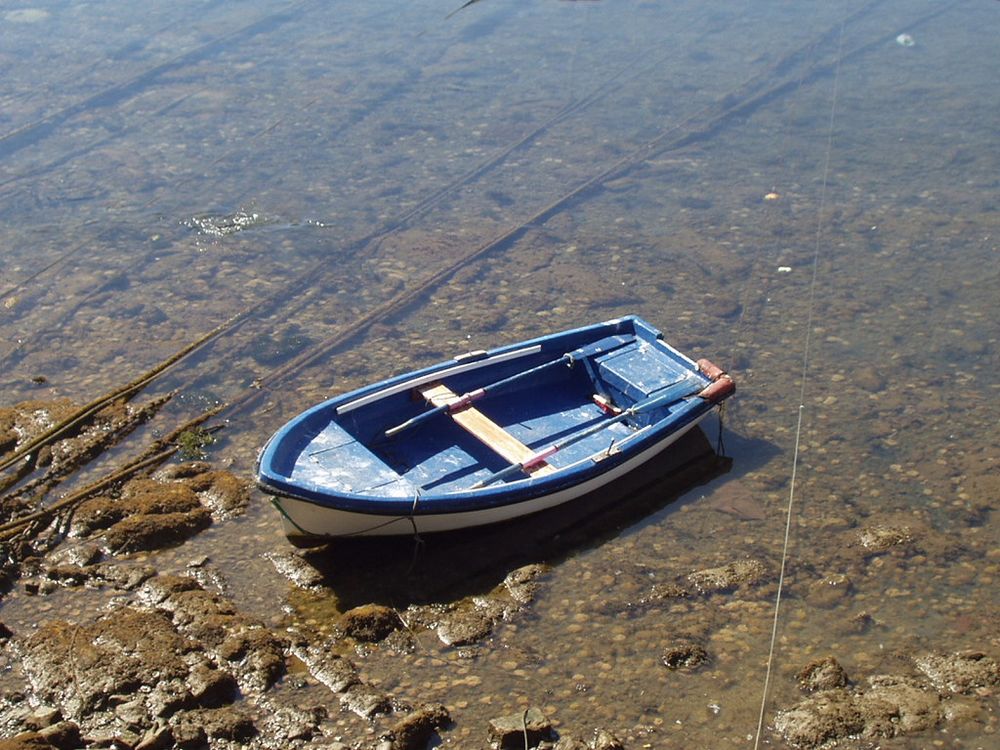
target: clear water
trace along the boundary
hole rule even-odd
[[[247,319],[171,372],[157,388],[184,388],[164,423],[253,392],[261,397],[235,412],[213,459],[249,476],[258,447],[284,420],[324,396],[457,353],[631,312],[655,322],[680,349],[730,368],[740,388],[726,415],[732,469],[583,539],[524,552],[552,564],[536,603],[468,660],[427,641],[414,656],[372,654],[363,665],[370,677],[408,701],[440,700],[452,706],[457,727],[443,741],[458,748],[479,740],[485,719],[533,703],[580,735],[599,725],[649,747],[749,746],[760,712],[789,501],[792,515],[766,720],[799,699],[795,674],[812,659],[833,654],[855,680],[903,669],[912,654],[996,645],[998,549],[998,311],[998,4],[970,2],[741,3],[482,0],[446,20],[451,2],[128,3],[111,1],[6,5],[0,12],[0,385],[3,403],[58,396],[87,401],[136,376],[237,313],[253,308]],[[276,514],[259,498],[248,514],[156,559],[164,570],[209,551],[243,606],[278,623],[324,618],[372,574],[372,563],[337,566],[334,602],[297,595],[262,555],[285,548]],[[631,608],[653,585],[748,557],[764,561],[770,577],[758,586],[661,607]],[[693,675],[665,670],[659,653],[679,631],[698,631],[714,659]],[[996,718],[896,741],[896,747],[986,747]],[[492,545],[480,573],[433,590],[443,602],[490,588],[512,565]],[[917,541],[907,554],[865,555],[859,529],[906,526]],[[427,597],[405,584],[406,560],[383,562],[393,605]],[[7,620],[70,615],[15,596],[4,604]],[[277,380],[270,375],[308,349],[323,355]],[[850,579],[844,596],[829,597],[823,587],[837,575]],[[847,624],[863,612],[875,623],[864,630]]]

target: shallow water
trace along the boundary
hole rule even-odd
[[[444,543],[411,571],[409,542],[381,562],[337,554],[316,560],[338,600],[296,592],[263,555],[286,549],[277,516],[261,496],[247,514],[153,559],[165,571],[208,553],[241,606],[276,623],[321,622],[355,600],[374,567],[396,581],[377,595],[394,606],[483,594],[524,561],[550,564],[537,600],[468,658],[424,638],[415,654],[370,653],[362,667],[381,687],[410,701],[443,700],[457,722],[442,744],[461,748],[480,741],[485,719],[531,704],[580,734],[602,725],[639,747],[750,746],[765,703],[765,744],[783,746],[767,728],[777,711],[800,699],[795,675],[814,658],[834,655],[858,683],[926,651],[997,648],[998,503],[998,196],[996,3],[736,3],[483,0],[445,20],[454,3],[177,3],[153,9],[107,0],[0,12],[0,327],[1,403],[66,396],[83,403],[134,377],[232,316],[252,307],[249,317],[169,373],[153,390],[184,389],[151,429],[166,429],[214,402],[256,397],[233,414],[210,458],[249,476],[258,447],[284,420],[323,397],[454,354],[626,313],[642,314],[682,350],[729,367],[740,390],[725,412],[729,471],[707,470],[632,513],[599,519],[570,540],[510,546],[487,539],[471,576],[428,585],[452,549]],[[759,585],[657,605],[635,606],[654,586],[745,558],[762,561],[768,573]],[[893,740],[891,747],[986,747],[997,727],[994,711],[970,723]],[[659,656],[675,633],[695,633],[713,658],[694,673],[666,671]],[[77,613],[69,595],[39,601],[13,593],[0,613],[8,624]],[[858,531],[878,526],[909,528],[917,543],[905,554],[868,555]],[[764,686],[789,504],[791,523],[771,680]],[[275,379],[278,368],[310,348],[323,355]]]

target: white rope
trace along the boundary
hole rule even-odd
[[[754,750],[759,747],[763,728],[779,622],[781,599],[786,569],[795,494],[802,425],[811,340],[815,293],[818,271],[818,262],[824,220],[823,216],[827,195],[828,178],[832,151],[834,124],[837,104],[844,31],[842,23],[839,36],[826,148],[817,215],[817,222],[808,299],[808,309],[800,379],[799,403],[794,443],[789,495],[786,512],[786,521],[768,657],[758,722],[754,745]]]

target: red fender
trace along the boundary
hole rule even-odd
[[[700,372],[710,379],[712,381],[716,381],[725,374],[725,371],[707,359],[699,359],[696,363]]]
[[[713,403],[717,403],[728,397],[736,391],[735,384],[728,375],[722,374],[712,383],[698,393],[698,397]]]

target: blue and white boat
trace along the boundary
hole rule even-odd
[[[338,396],[310,408],[287,423],[266,444],[258,461],[257,480],[282,515],[286,534],[294,541],[361,535],[393,535],[447,531],[498,522],[554,507],[604,486],[652,459],[692,428],[736,390],[730,376],[705,359],[695,362],[665,342],[660,331],[638,317],[630,316],[485,351],[475,351]]]

